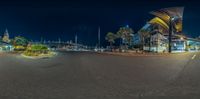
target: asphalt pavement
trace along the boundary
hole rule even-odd
[[[200,97],[200,53],[196,52],[191,53],[173,54],[165,56],[153,56],[149,57],[145,56],[119,56],[100,54],[93,53],[87,52],[63,52],[52,58],[38,59],[28,59],[16,54],[0,54],[0,99],[199,99]]]

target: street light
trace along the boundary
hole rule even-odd
[[[171,45],[172,41],[173,27],[173,22],[175,19],[175,17],[170,17],[169,22],[169,38],[168,36],[169,41],[168,44],[169,42],[168,46],[169,45],[168,49],[169,47],[168,52],[171,53],[172,49],[171,51],[172,43]]]

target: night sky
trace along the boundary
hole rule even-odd
[[[104,38],[105,34],[110,31],[115,32],[122,26],[129,25],[136,32],[149,20],[155,16],[150,15],[149,12],[158,9],[168,7],[180,6],[184,6],[185,8],[183,19],[183,32],[187,35],[191,37],[195,37],[200,35],[200,3],[196,1],[186,0],[169,0],[171,1],[163,0],[142,0],[134,1],[136,0],[129,1],[125,0],[119,1],[114,0],[112,1],[107,0],[105,1],[95,1],[97,0],[90,1],[86,0],[78,1],[61,1],[57,0],[51,1],[50,0],[46,1],[17,0],[15,1],[0,1],[0,34],[2,35],[6,27],[9,32],[11,37],[18,36],[18,35],[27,37],[27,38],[40,41],[41,37],[47,40],[58,40],[58,37],[65,41],[74,40],[74,35],[77,34],[80,42],[84,44],[95,45],[97,41],[97,33],[99,25],[101,29],[102,40],[103,44],[106,44]]]

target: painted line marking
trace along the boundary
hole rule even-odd
[[[192,59],[193,59],[197,56],[195,55],[197,54],[193,55]]]

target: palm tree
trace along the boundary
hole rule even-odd
[[[133,35],[134,31],[132,30],[133,29],[127,26],[126,27],[122,27],[118,30],[117,35],[117,37],[121,39],[121,43],[126,44],[124,45],[129,45],[129,47],[132,43]],[[121,47],[121,44],[120,45]]]
[[[105,38],[110,44],[111,49],[112,48],[113,43],[115,43],[116,35],[114,33],[110,32],[108,32]]]
[[[152,28],[148,29],[143,29],[143,28],[140,30],[138,32],[140,36],[142,45],[142,48],[144,48],[145,42],[146,41],[148,41],[149,51],[151,50],[151,45],[152,41],[151,40],[152,36],[156,31],[157,33],[157,30],[154,25]],[[145,49],[143,49],[143,50],[144,50]]]
[[[140,29],[138,32],[140,36],[141,43],[142,47],[142,50],[144,50],[143,47],[144,49],[145,39],[148,35],[148,32],[144,29]]]

